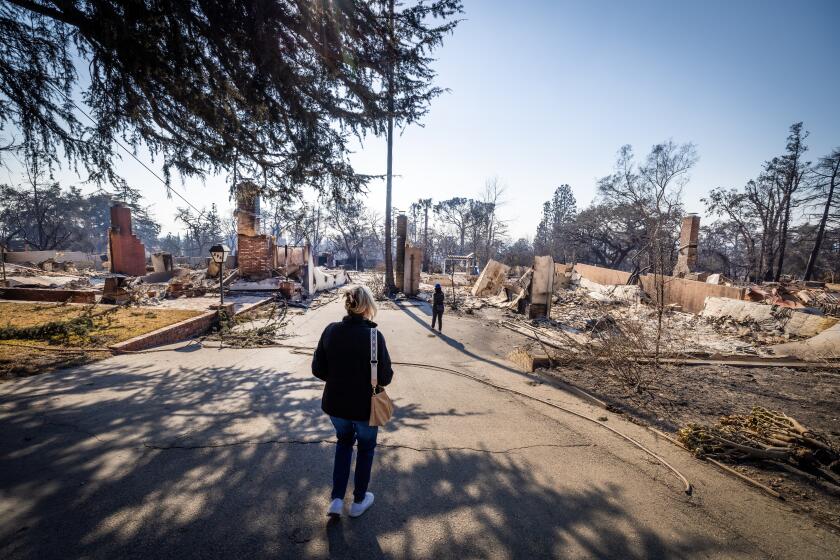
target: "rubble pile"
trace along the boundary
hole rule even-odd
[[[766,283],[759,285],[750,285],[746,290],[744,300],[764,303],[792,309],[816,308],[828,315],[840,316],[840,287],[836,284],[828,284],[820,282],[799,282],[790,281],[777,283]]]
[[[706,297],[700,312],[683,312],[678,304],[665,304],[660,324],[659,312],[641,284],[601,284],[585,277],[570,265],[556,264],[553,279],[542,273],[535,280],[535,268],[545,270],[548,265],[535,258],[535,267],[518,270],[490,260],[470,290],[458,285],[454,290],[458,308],[469,314],[491,307],[501,309],[511,320],[550,318],[540,326],[546,329],[562,329],[566,336],[571,333],[592,337],[596,326],[613,322],[658,340],[660,352],[675,355],[782,355],[774,344],[809,339],[837,325],[840,318],[834,316],[840,292],[833,291],[834,286],[821,283],[787,283],[756,286],[729,293],[746,294],[743,300],[729,297]],[[602,269],[596,272],[606,278],[624,279],[627,273]],[[535,306],[535,288],[542,293],[551,292],[550,302],[543,299]],[[723,285],[720,275],[716,275],[714,285]],[[450,286],[445,290],[449,300],[453,291]],[[587,271],[596,267],[580,267]]]
[[[91,286],[91,279],[104,277],[103,273],[87,268],[78,269],[72,262],[66,263],[56,263],[60,266],[53,267],[48,264],[41,263],[37,266],[31,263],[21,264],[5,263],[7,283],[11,287],[51,287],[82,288]]]
[[[103,302],[113,304],[158,305],[165,299],[198,298],[220,291],[219,275],[224,271],[221,285],[230,292],[270,292],[281,295],[290,301],[301,302],[317,292],[334,288],[349,282],[350,278],[345,270],[333,270],[314,266],[310,245],[295,246],[278,244],[273,236],[260,233],[259,220],[259,194],[252,184],[246,182],[238,186],[237,209],[237,255],[228,255],[224,265],[206,257],[176,257],[166,252],[147,253],[144,245],[132,231],[131,210],[117,202],[111,209],[111,223],[108,229],[108,255],[95,256],[75,252],[41,251],[4,252],[7,262],[10,258],[17,263],[6,262],[4,283],[0,284],[4,298],[43,301]],[[410,264],[419,270],[419,259],[415,250]],[[185,306],[195,308],[194,302]],[[39,260],[34,265],[29,259]]]
[[[185,297],[197,297],[204,296],[211,289],[218,286],[217,280],[208,278],[205,270],[192,271],[180,269],[185,272],[177,275],[169,280],[165,287],[164,293],[164,297],[174,298]]]

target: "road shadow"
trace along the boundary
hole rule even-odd
[[[423,319],[419,317],[409,309],[401,305],[397,304],[397,308],[413,320],[435,334],[441,340],[449,346],[462,353],[473,360],[485,363],[517,375],[522,375],[522,372],[514,368],[507,364],[487,358],[469,350],[463,343],[443,333],[432,328],[430,323],[426,323]]]
[[[0,557],[11,559],[220,557],[225,558],[410,558],[493,557],[521,558],[579,556],[610,558],[658,558],[714,555],[721,545],[687,527],[662,535],[653,525],[640,523],[627,513],[625,492],[619,483],[562,488],[535,475],[536,469],[519,455],[473,451],[419,451],[397,447],[380,447],[375,460],[371,489],[378,494],[376,505],[361,519],[345,518],[328,526],[324,511],[328,501],[334,446],[332,429],[320,409],[319,381],[292,376],[285,371],[244,365],[196,369],[177,365],[153,374],[150,367],[116,366],[106,361],[82,368],[33,378],[0,395],[0,481]],[[421,425],[429,417],[418,407],[402,406],[389,429]],[[152,354],[165,362],[167,354]]]

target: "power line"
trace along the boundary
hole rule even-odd
[[[130,150],[117,139],[113,137],[112,141],[116,144],[126,153],[162,183],[166,188],[168,193],[173,193],[185,202],[189,206],[199,213],[199,217],[203,216],[205,212],[200,210],[182,195],[176,191],[162,178],[153,170],[142,161]],[[52,84],[49,84],[81,113],[97,127],[99,123],[85,111],[73,100],[62,91]]]

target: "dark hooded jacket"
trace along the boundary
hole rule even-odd
[[[376,327],[376,323],[354,315],[348,315],[341,321],[330,324],[323,331],[312,361],[312,371],[315,376],[326,382],[322,399],[322,410],[329,415],[351,420],[368,420],[370,415],[370,400],[372,392],[370,369],[370,329]],[[377,376],[379,385],[386,386],[392,381],[393,373],[390,359],[382,332],[378,332]]]
[[[444,309],[445,298],[444,294],[442,290],[436,288],[433,294],[433,306],[435,311],[442,312]]]

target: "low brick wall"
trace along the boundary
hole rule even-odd
[[[54,289],[31,288],[15,287],[0,287],[0,299],[23,301],[50,302],[64,302],[69,301],[72,303],[95,303],[96,299],[97,291],[93,290],[76,290]]]
[[[110,346],[111,349],[117,352],[124,351],[137,351],[185,340],[204,333],[214,325],[218,318],[218,311],[212,310],[185,320]],[[229,315],[233,315],[233,304],[225,304]]]

